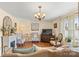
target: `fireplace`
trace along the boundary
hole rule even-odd
[[[13,41],[10,43],[10,47],[15,47],[15,41]]]

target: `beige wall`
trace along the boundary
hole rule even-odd
[[[60,30],[60,24],[61,20],[59,19],[55,19],[57,20],[53,20],[52,23],[53,32],[56,34],[57,37],[60,32],[59,28]],[[54,28],[54,24],[57,23],[57,28]]]
[[[30,20],[22,21],[23,20],[25,19],[21,19],[21,20],[20,22],[18,18],[17,27],[17,32],[25,33],[30,34],[33,32],[39,32],[37,33],[41,34],[42,29],[52,29],[52,22],[50,21],[44,21],[46,20],[40,21],[34,21]],[[39,31],[32,31],[31,28],[31,24],[34,23],[38,23],[39,25]]]
[[[19,21],[18,19],[17,26],[17,32],[20,33],[26,33],[30,34],[31,30],[31,22],[29,21],[23,22],[25,21]]]

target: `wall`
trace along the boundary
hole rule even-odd
[[[56,19],[52,21],[52,25],[53,31],[57,37],[60,32],[59,28],[60,30],[60,24],[61,20],[60,19]],[[57,23],[57,28],[54,28],[54,24]]]
[[[20,22],[18,18],[17,27],[17,32],[26,33],[31,34],[33,32],[39,32],[37,33],[41,34],[42,29],[52,29],[52,22],[50,21],[44,21],[46,20],[40,21],[34,21],[30,20],[22,21],[23,20],[25,19],[21,19],[21,20]],[[31,28],[31,24],[34,23],[38,23],[39,25],[39,31],[32,31]]]
[[[52,29],[52,23],[53,22],[44,20],[40,21],[34,20],[20,19],[18,17],[17,22],[17,33],[21,33],[27,36],[27,39],[26,37],[23,39],[26,39],[26,41],[36,41],[34,40],[38,41],[40,41],[40,35],[42,31],[42,29]],[[31,28],[31,24],[33,23],[38,23],[39,25],[39,30],[37,31],[32,31]],[[36,39],[32,36],[30,35],[36,33],[38,37],[39,38],[36,40]]]
[[[28,21],[19,21],[19,20],[18,18],[17,27],[17,33],[25,33],[23,34],[27,33],[30,34],[31,30],[31,22],[27,20]]]

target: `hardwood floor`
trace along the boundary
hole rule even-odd
[[[40,47],[50,47],[51,46],[50,43],[43,42],[39,42],[37,43],[33,43]]]
[[[29,48],[33,46],[33,44],[34,44],[40,47],[50,47],[51,46],[50,43],[44,42],[25,42],[22,44],[17,44],[17,47],[20,48]]]

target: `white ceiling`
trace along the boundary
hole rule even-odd
[[[30,20],[34,19],[34,16],[33,16],[35,12],[38,12],[38,6],[41,5],[42,7],[42,12],[46,13],[46,17],[45,18],[46,20],[50,20],[54,18],[65,14],[73,10],[74,9],[78,8],[78,3],[76,2],[39,2],[41,3],[37,2],[0,2],[0,8],[1,8],[10,14],[18,18],[29,19]]]

